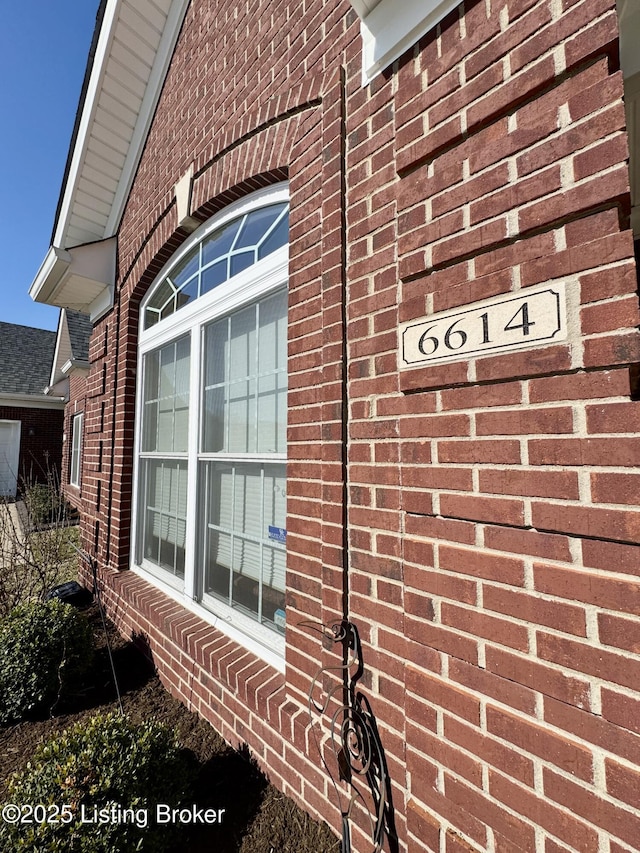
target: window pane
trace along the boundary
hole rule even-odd
[[[160,285],[155,292],[152,298],[148,303],[148,307],[161,311],[171,300],[175,293],[175,289],[167,277]]]
[[[242,219],[242,216],[222,228],[215,231],[202,243],[202,262],[204,266],[214,260],[227,255],[230,250]]]
[[[250,612],[251,616],[257,617],[259,613],[260,571],[261,548],[260,544],[235,537],[234,542],[233,562],[234,570],[233,574],[232,605],[238,605]]]
[[[220,387],[205,391],[204,402],[204,425],[203,448],[206,452],[223,451],[225,440],[225,417],[226,409],[224,394],[224,388]]]
[[[205,386],[210,387],[225,381],[226,373],[229,319],[226,318],[208,326],[205,331]]]
[[[255,305],[231,315],[229,358],[229,379],[232,381],[239,378],[246,378],[255,373],[256,367],[256,312]]]
[[[227,258],[214,264],[203,271],[201,277],[201,295],[213,289],[228,279],[228,267]]]
[[[187,463],[182,461],[147,459],[142,464],[143,481],[146,485],[143,497],[145,522],[143,531],[142,552],[144,558],[178,577],[184,577],[184,556],[186,537]]]
[[[233,277],[249,267],[255,262],[255,252],[253,250],[232,255],[230,259],[230,277]]]
[[[264,622],[273,623],[277,630],[284,634],[285,595],[286,563],[285,551],[266,547],[263,559],[262,610],[262,617]]]
[[[145,401],[155,400],[158,396],[159,368],[160,356],[159,350],[149,354],[145,357],[144,368],[145,379],[144,390],[144,397]]]
[[[199,276],[196,276],[189,281],[179,292],[176,297],[176,311],[183,307],[189,302],[195,300],[199,295]]]
[[[286,448],[286,395],[287,387],[286,342],[287,296],[286,292],[280,292],[259,304],[259,325],[258,336],[259,368],[260,374],[258,392],[258,427],[257,448],[258,452],[284,452]]]
[[[226,448],[228,452],[238,453],[255,452],[256,446],[256,380],[245,381],[236,382],[230,385],[228,390],[229,396],[227,403],[228,423]]]
[[[282,464],[265,465],[264,474],[264,509],[266,525],[284,529],[286,524],[286,466]]]
[[[287,244],[289,237],[289,227],[288,216],[284,216],[272,231],[261,244],[258,249],[257,256],[259,260]]]
[[[284,631],[284,615],[286,511],[286,466],[281,463],[206,462],[201,465],[201,492],[207,529],[204,541],[205,591],[220,598],[231,607],[239,607],[246,613],[278,630]]]
[[[69,480],[71,485],[80,486],[81,451],[82,445],[83,417],[83,413],[73,416],[72,427],[72,439]]]
[[[262,533],[262,472],[260,467],[256,465],[245,465],[236,467],[235,478],[233,518],[233,530],[251,535],[259,538]]]
[[[204,337],[204,389],[202,447],[205,452],[221,451],[225,448],[226,428],[225,379],[226,373],[228,338],[228,318],[206,327]]]
[[[200,265],[199,246],[194,250],[182,261],[178,267],[174,268],[170,274],[171,279],[178,290],[198,271]]]
[[[284,208],[284,204],[280,205],[274,205],[254,211],[247,215],[243,224],[239,235],[234,247],[234,249],[254,247],[267,232]]]
[[[228,603],[230,594],[231,536],[217,531],[209,531],[205,581],[205,591],[218,597]]]
[[[147,308],[145,311],[145,328],[148,328],[156,324],[160,319],[160,315],[157,309]]]
[[[259,337],[260,359],[260,369],[262,373],[277,369],[286,370],[286,346],[287,296],[286,292],[282,291],[259,303]]]
[[[190,337],[184,337],[144,356],[144,384],[142,450],[148,452],[158,451],[165,452],[186,452],[188,448],[189,394],[190,370]]]

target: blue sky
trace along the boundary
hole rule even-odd
[[[59,312],[56,308],[34,304],[28,295],[28,290],[49,247],[63,174],[98,7],[98,0],[0,0],[0,258],[0,320],[43,328],[56,329]]]

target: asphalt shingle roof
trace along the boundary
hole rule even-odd
[[[56,343],[56,332],[8,323],[0,322],[0,393],[15,393],[42,394],[49,382]]]
[[[72,357],[74,361],[88,361],[89,355],[89,341],[92,329],[92,324],[89,316],[80,312],[66,309],[66,318],[72,352]]]

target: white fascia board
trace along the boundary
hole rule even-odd
[[[49,393],[49,389],[57,383],[58,379],[58,362],[61,357],[62,338],[65,318],[65,312],[63,308],[59,314],[58,324],[56,336],[56,341],[52,366],[49,382],[49,387],[47,388],[45,393]]]
[[[112,207],[105,230],[105,236],[115,234],[118,228],[148,134],[178,37],[190,0],[174,0],[171,5],[163,33],[142,103]]]
[[[460,4],[460,0],[405,0],[401,4],[394,0],[381,0],[368,12],[363,16],[360,12],[369,5],[366,0],[349,0],[361,18],[361,32],[363,43],[363,61],[362,78],[363,86],[368,84],[379,73],[388,67],[443,18]]]
[[[85,373],[89,371],[90,367],[90,363],[86,360],[74,359],[70,359],[64,363],[61,368],[61,373],[66,376],[67,375],[74,372]]]
[[[52,293],[66,272],[71,262],[71,256],[67,251],[51,246],[29,290],[29,294],[34,301],[47,304]]]
[[[0,394],[0,408],[5,407],[27,408],[50,409],[64,409],[65,401],[63,397],[54,397],[43,394],[32,394],[4,392]]]

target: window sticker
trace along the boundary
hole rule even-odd
[[[268,538],[274,541],[282,543],[286,543],[286,529],[270,525],[268,527]]]

